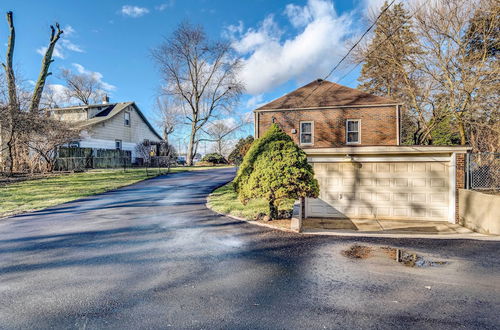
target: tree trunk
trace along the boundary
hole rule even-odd
[[[269,201],[269,210],[270,214],[269,215],[272,220],[277,219],[278,217],[278,209],[275,204],[275,201],[272,197]]]
[[[36,82],[30,106],[30,112],[34,112],[38,111],[40,102],[47,77],[52,73],[48,72],[50,65],[53,61],[52,56],[55,46],[60,37],[63,32],[64,31],[60,30],[59,24],[56,23],[57,33],[53,26],[51,26],[51,36],[49,45],[46,51],[42,61],[42,65],[40,73],[37,82]]]
[[[188,148],[186,158],[186,163],[188,166],[192,166],[193,165],[194,151],[195,138],[196,132],[195,125],[193,122],[189,139]]]
[[[461,145],[465,145],[467,142],[467,140],[465,128],[464,124],[462,120],[458,119],[458,128],[460,136],[461,144]]]

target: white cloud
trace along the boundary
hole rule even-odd
[[[159,11],[163,11],[168,8],[173,6],[174,4],[174,0],[170,0],[170,1],[165,2],[159,5],[155,6],[155,9]]]
[[[72,26],[68,25],[63,28],[64,34],[66,36],[70,36],[76,33],[75,29]]]
[[[249,109],[254,109],[259,107],[264,104],[263,99],[263,94],[257,94],[259,95],[255,95],[249,98],[246,103],[246,108]]]
[[[83,65],[76,63],[71,64],[73,65],[78,73],[91,76],[95,79],[102,85],[103,89],[107,91],[111,91],[116,90],[116,86],[115,86],[103,81],[103,76],[100,72],[96,72],[85,69],[85,67],[81,66]]]
[[[60,105],[64,105],[67,101],[67,92],[68,88],[66,86],[59,84],[50,84],[46,86],[46,92],[52,94],[51,98],[56,104]]]
[[[290,80],[294,80],[301,84],[326,75],[332,67],[345,53],[345,42],[357,28],[353,27],[351,14],[347,13],[339,16],[334,9],[333,2],[329,0],[309,0],[305,6],[288,5],[284,11],[290,23],[297,31],[294,35],[286,34],[287,38],[283,40],[283,30],[274,20],[273,16],[266,17],[259,27],[244,29],[241,22],[238,26],[231,26],[225,32],[231,36],[233,48],[242,56],[244,64],[241,77],[245,84],[247,93],[254,95],[262,94]]]
[[[79,45],[75,44],[69,40],[67,39],[61,39],[62,47],[63,47],[68,50],[76,52],[80,52],[80,53],[84,52],[82,48]]]
[[[120,11],[122,15],[131,17],[136,18],[145,15],[149,13],[149,9],[142,7],[128,5],[124,5],[123,7],[122,5],[121,11]]]

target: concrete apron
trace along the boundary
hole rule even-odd
[[[460,239],[472,239],[500,241],[500,236],[480,234],[457,224],[454,224],[442,221],[400,220],[353,219],[311,218],[302,219],[301,204],[297,201],[294,206],[291,222],[291,227],[292,231],[308,234],[340,236],[365,237],[405,238]]]
[[[303,220],[301,232],[305,234],[312,234],[344,236],[352,236],[375,237],[398,238],[405,237],[410,238],[432,238],[455,239],[473,239],[500,240],[500,236],[494,236],[477,233],[459,225],[440,221],[402,220],[383,220],[361,219],[343,219],[321,218],[308,218]]]

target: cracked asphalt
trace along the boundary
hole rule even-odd
[[[213,189],[233,179],[233,168],[171,174],[41,211],[0,220],[0,328],[75,328],[79,329],[114,328],[236,329],[241,328],[268,329],[324,329],[337,328],[378,329],[401,328],[466,329],[498,329],[500,325],[500,243],[495,241],[363,238],[300,235],[265,228],[218,215],[205,207],[206,197]],[[409,268],[381,256],[360,260],[348,259],[340,253],[354,244],[401,247],[434,260],[448,261],[447,265],[425,268]]]

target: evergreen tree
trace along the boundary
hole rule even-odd
[[[358,52],[358,56],[364,61],[358,81],[361,83],[357,88],[372,94],[392,98],[402,102],[405,106],[409,105],[407,93],[405,93],[405,89],[408,83],[404,71],[411,63],[413,55],[420,52],[415,42],[416,38],[409,21],[409,15],[404,7],[403,3],[398,3],[389,8],[380,18],[374,31],[374,36],[367,47]],[[402,119],[402,133],[403,141],[407,140],[412,141],[415,127],[417,126],[409,112],[409,108],[403,108]],[[383,5],[382,10],[388,6],[387,0]]]
[[[312,167],[307,161],[307,157],[304,151],[294,143],[292,139],[274,123],[263,137],[257,140],[246,155],[236,180],[239,198],[244,203],[253,198],[264,198],[268,201],[271,220],[278,217],[278,207],[283,200],[292,198],[309,197],[316,198],[319,194],[319,184],[315,178]]]

